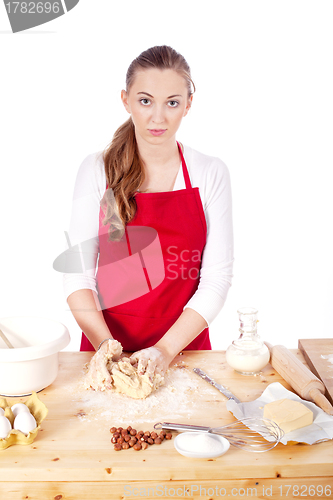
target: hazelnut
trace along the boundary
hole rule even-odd
[[[125,429],[122,427],[111,427],[110,430],[112,434],[111,442],[114,444],[114,450],[119,451],[122,449],[127,449],[132,448],[138,451],[142,449],[147,449],[149,445],[157,444],[161,444],[165,438],[168,440],[172,439],[172,433],[161,429],[158,435],[154,430],[153,432],[140,430],[138,431],[130,426]]]

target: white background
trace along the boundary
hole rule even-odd
[[[1,100],[1,153],[0,202],[1,217],[0,278],[0,317],[15,315],[37,315],[59,320],[68,326],[72,340],[66,350],[78,350],[81,333],[64,299],[61,274],[53,270],[53,261],[65,248],[74,182],[80,162],[89,154],[102,149],[109,143],[115,130],[128,116],[120,101],[120,92],[124,85],[127,66],[140,52],[154,45],[168,44],[183,54],[190,65],[197,90],[192,108],[179,130],[178,139],[203,153],[220,157],[229,167],[232,183],[235,243],[234,279],[225,306],[210,327],[213,349],[225,349],[238,334],[237,308],[254,305],[259,311],[258,333],[267,341],[297,348],[297,339],[332,337],[333,295],[332,179],[333,95],[332,55],[333,39],[333,3],[329,1],[284,0],[272,1],[171,0],[167,2],[143,1],[80,0],[79,4],[67,14],[45,25],[12,35],[4,6],[0,4]]]

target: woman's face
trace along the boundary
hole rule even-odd
[[[143,141],[153,144],[162,144],[170,140],[175,140],[175,135],[181,123],[182,119],[187,113],[191,105],[192,99],[192,95],[188,99],[188,91],[185,79],[175,71],[171,69],[166,69],[162,70],[153,68],[137,72],[133,83],[128,93],[123,90],[121,96],[124,105],[126,109],[131,115],[135,128],[136,137],[139,144]]]

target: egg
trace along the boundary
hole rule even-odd
[[[24,412],[30,413],[29,409],[25,404],[21,403],[17,403],[12,406],[11,409],[14,415],[15,418],[19,413]]]
[[[38,426],[34,417],[30,412],[28,413],[24,411],[20,413],[15,417],[14,424],[13,428],[18,430],[27,435]]]
[[[12,429],[10,421],[4,416],[1,415],[0,418],[0,437],[1,439],[5,439],[8,435],[9,433]]]
[[[4,411],[0,406],[0,416],[4,416]]]

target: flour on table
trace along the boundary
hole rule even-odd
[[[329,363],[333,364],[333,354],[328,354],[330,355],[321,355],[321,358],[326,359],[330,362]]]
[[[180,364],[170,367],[166,372],[163,385],[159,387],[145,399],[133,399],[114,391],[87,391],[84,386],[85,370],[77,374],[78,380],[67,381],[63,389],[68,395],[72,395],[71,399],[76,409],[76,416],[81,422],[104,421],[120,424],[135,425],[142,423],[162,421],[172,421],[191,418],[198,410],[198,406],[202,405],[206,408],[208,395],[210,402],[220,400],[220,396],[217,390],[201,380],[198,376],[193,374],[191,370]]]
[[[327,360],[332,366],[330,366],[328,367],[330,371],[331,369],[333,370],[333,354],[329,354],[327,355],[321,355],[321,358]],[[333,377],[333,376],[330,376],[332,377],[328,377],[331,378]]]

